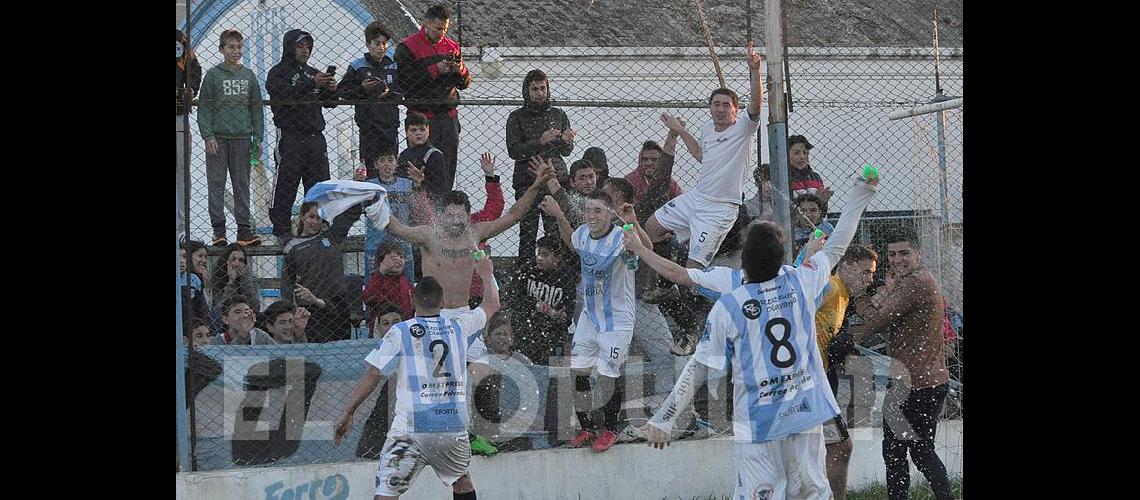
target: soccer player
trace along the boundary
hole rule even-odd
[[[826,476],[823,424],[840,413],[832,391],[824,383],[826,376],[817,343],[815,316],[827,284],[832,265],[840,259],[854,235],[859,218],[877,189],[878,179],[855,182],[843,214],[829,242],[799,268],[784,265],[783,230],[767,221],[749,225],[742,250],[744,284],[721,294],[710,314],[696,353],[684,369],[669,397],[644,428],[650,445],[660,449],[668,443],[673,426],[682,409],[687,407],[697,387],[708,375],[708,369],[725,370],[730,364],[734,386],[734,419],[735,451],[738,476],[736,495],[766,498],[829,498],[830,490]],[[734,278],[730,273],[725,284]]]
[[[747,46],[749,67],[752,72],[747,117],[740,113],[737,94],[729,88],[719,88],[713,91],[709,99],[712,122],[703,126],[699,144],[676,118],[667,115],[662,118],[671,133],[679,134],[694,157],[703,164],[699,182],[695,188],[673,199],[661,207],[647,220],[646,230],[653,241],[661,241],[667,237],[667,232],[673,232],[680,241],[689,241],[687,268],[702,268],[710,264],[724,238],[735,222],[743,196],[743,179],[749,164],[756,134],[759,127],[763,91],[760,71],[762,60],[749,41]]]
[[[500,304],[497,287],[488,287],[480,307],[449,320],[439,315],[443,299],[443,290],[438,280],[427,275],[417,285],[413,293],[417,317],[395,324],[366,358],[365,373],[355,389],[335,430],[334,445],[338,445],[351,431],[354,412],[385,377],[395,375],[397,382],[396,410],[378,466],[375,491],[376,499],[394,499],[405,492],[425,465],[431,465],[440,479],[452,488],[455,499],[474,500],[476,495],[468,470],[471,452],[468,441],[467,364],[471,355],[469,348],[484,328],[488,317],[498,311]],[[480,278],[490,284],[493,279],[493,267],[488,257],[475,262]]]
[[[624,222],[630,222],[644,245],[652,246],[648,236],[637,221],[633,205],[625,202],[615,214],[610,196],[600,189],[587,194],[584,213],[585,222],[574,231],[553,197],[546,195],[539,207],[557,219],[561,237],[568,246],[574,248],[580,257],[583,310],[576,322],[571,353],[571,368],[576,370],[574,406],[581,430],[567,445],[574,449],[592,440],[592,450],[603,453],[616,442],[618,418],[622,397],[621,370],[627,357],[635,323],[635,273],[637,257],[621,248],[623,225],[615,225],[612,216],[616,215]],[[590,386],[589,374],[595,367],[598,375],[598,392],[609,397],[603,407],[603,421],[599,428],[588,413],[593,406],[594,391]]]

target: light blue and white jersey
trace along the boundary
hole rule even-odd
[[[728,293],[744,284],[743,269],[736,269],[720,266],[713,266],[702,269],[687,269],[688,276],[696,283],[695,291],[715,302],[722,294]]]
[[[734,434],[739,442],[759,443],[778,439],[807,430],[832,418],[839,413],[839,408],[830,389],[817,343],[814,316],[820,304],[828,278],[827,257],[819,253],[801,267],[783,266],[775,279],[762,283],[749,283],[721,296],[709,314],[705,330],[693,358],[712,369],[724,370],[730,362],[733,376],[735,413]]]
[[[635,300],[635,270],[631,268],[631,263],[636,263],[636,255],[629,259],[623,255],[622,228],[615,225],[608,234],[600,239],[590,237],[588,225],[581,225],[572,236],[572,241],[581,261],[581,293],[583,305],[589,319],[599,331],[633,330],[635,322],[634,316]]]
[[[469,422],[467,402],[467,369],[466,360],[468,348],[485,326],[487,316],[480,307],[452,320],[439,317],[417,317],[395,324],[364,360],[378,369],[386,376],[394,376],[397,383],[397,398],[390,433],[459,432],[466,430]]]

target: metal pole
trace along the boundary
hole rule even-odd
[[[949,223],[947,203],[947,172],[944,123],[945,119],[945,111],[939,110],[936,117],[937,145],[937,152],[940,171],[940,203],[942,224]],[[940,94],[935,96],[935,101],[940,100],[945,100],[946,98]]]
[[[752,10],[751,0],[747,0],[746,3],[747,19],[746,23],[747,37],[746,43],[754,40],[753,36],[752,21],[754,14]],[[763,145],[762,138],[764,132],[758,129],[756,135],[756,149],[757,169],[762,162],[762,154],[761,154]],[[758,191],[762,190],[762,186],[758,184],[757,187]]]
[[[766,0],[766,21],[767,25],[766,42],[768,80],[767,90],[769,111],[768,130],[770,159],[773,189],[780,189],[789,196],[773,197],[773,207],[777,224],[783,229],[785,236],[785,264],[789,264],[793,261],[792,244],[793,243],[789,201],[790,189],[787,160],[787,115],[784,89],[784,78],[782,14],[781,0]]]
[[[176,237],[175,253],[176,297],[176,333],[175,337],[176,345],[176,399],[177,453],[179,469],[184,472],[193,470],[191,460],[188,417],[186,403],[185,367],[182,325],[181,284],[177,278],[179,262],[178,253],[179,245]]]

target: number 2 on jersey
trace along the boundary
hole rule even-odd
[[[452,376],[452,372],[442,371],[442,368],[449,353],[449,346],[442,340],[434,340],[429,344],[429,348],[434,355],[436,351],[435,347],[438,345],[442,347],[442,354],[432,375],[439,378],[447,378]]]

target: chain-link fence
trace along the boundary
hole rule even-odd
[[[329,221],[305,222],[301,202],[318,181],[354,179],[386,187],[395,214],[408,226],[437,226],[446,209],[440,202],[450,188],[467,193],[475,220],[502,220],[531,184],[526,160],[536,152],[556,161],[559,189],[569,193],[564,210],[574,216],[590,189],[620,194],[626,179],[641,222],[675,193],[696,188],[702,165],[687,152],[683,139],[671,144],[660,114],[676,114],[699,139],[719,65],[727,86],[740,94],[740,109],[749,102],[749,79],[744,47],[746,20],[762,45],[763,6],[707,1],[703,11],[717,46],[715,65],[689,3],[636,9],[618,2],[565,2],[507,7],[478,1],[451,5],[449,37],[463,42],[460,53],[415,34],[430,5],[425,1],[389,0],[309,4],[251,1],[193,2],[185,31],[204,75],[185,116],[178,116],[180,227],[187,256],[185,306],[200,323],[188,323],[186,331],[212,340],[196,345],[187,359],[194,470],[317,463],[377,456],[393,414],[395,383],[376,390],[357,411],[353,430],[339,447],[332,446],[333,429],[363,370],[363,360],[390,323],[411,317],[410,285],[429,273],[421,251],[373,225],[356,210]],[[788,135],[802,134],[811,141],[810,166],[834,192],[821,217],[834,225],[856,169],[868,162],[881,166],[885,178],[854,240],[879,251],[879,280],[888,268],[884,231],[905,224],[922,234],[922,262],[934,273],[949,307],[947,361],[953,378],[944,417],[961,419],[962,108],[889,121],[888,112],[929,103],[934,90],[934,51],[916,39],[888,41],[894,47],[820,47],[797,36],[810,5],[788,15]],[[575,381],[564,349],[583,304],[578,257],[558,247],[553,265],[534,255],[559,243],[535,242],[542,234],[559,234],[534,209],[485,243],[495,263],[507,327],[487,329],[490,370],[472,370],[472,433],[484,436],[502,451],[563,446],[579,429],[574,409]],[[686,361],[691,348],[713,302],[656,278],[643,262],[637,272],[636,321],[624,370],[619,442],[639,439],[636,430],[666,397]],[[875,355],[890,355],[884,342],[870,341],[864,362],[850,363],[838,395],[852,426],[879,426],[886,369]],[[767,136],[762,126],[745,180],[741,216],[713,264],[740,267],[734,234],[773,201],[752,170],[769,162]],[[731,434],[726,382],[719,380],[714,397],[700,396],[679,426],[682,438]],[[961,39],[943,37],[939,63],[943,95],[961,96]],[[524,83],[535,68],[544,71],[553,109],[524,99]],[[420,144],[419,129],[406,128],[410,108],[428,112],[430,148]],[[684,266],[687,244],[655,245]],[[671,174],[655,160],[663,155],[646,140],[675,151]],[[654,26],[656,38],[628,39],[639,22]],[[465,86],[453,120],[447,85]],[[598,392],[593,401],[599,422],[607,396]],[[477,304],[484,286],[477,280],[469,294]],[[372,21],[381,21],[387,32],[365,32]],[[484,152],[494,155],[493,172],[480,161]],[[543,133],[558,128],[560,137],[544,144]],[[586,157],[594,169],[572,167]]]

